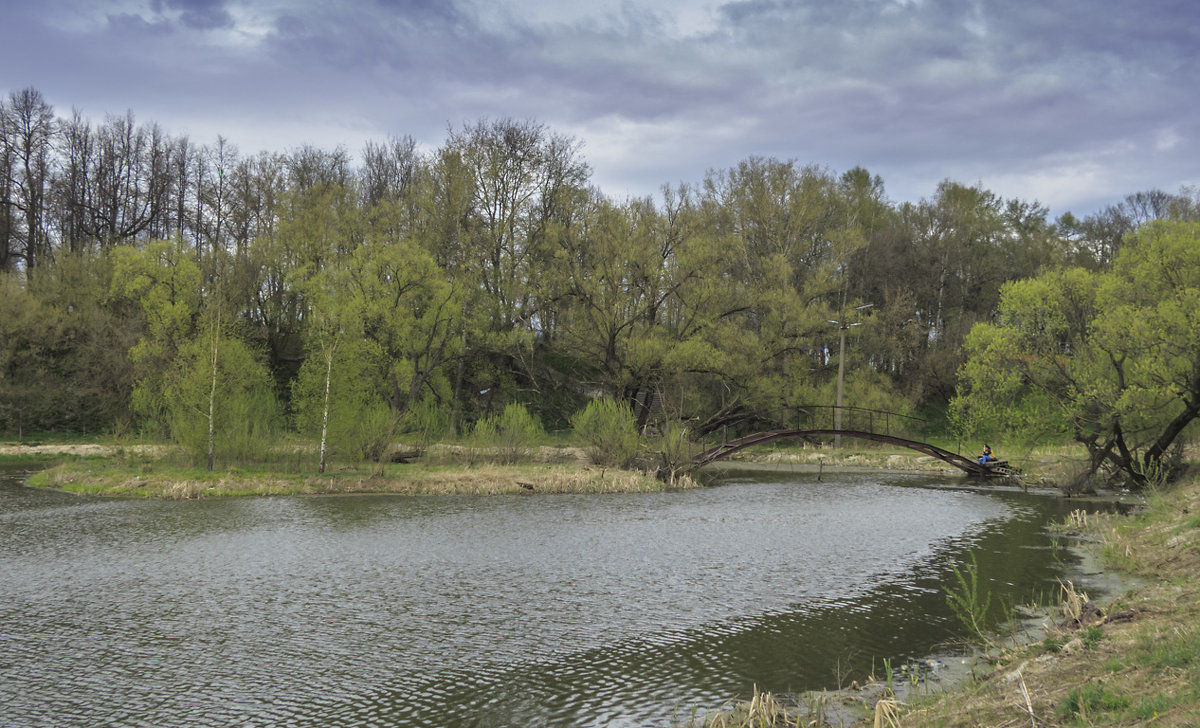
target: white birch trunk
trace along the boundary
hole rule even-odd
[[[329,348],[326,353],[327,369],[325,380],[324,403],[323,407],[321,437],[320,440],[320,452],[319,473],[324,474],[326,469],[326,447],[330,400],[330,390],[333,350]]]
[[[215,397],[217,388],[218,370],[218,338],[219,318],[218,325],[214,327],[212,335],[211,360],[211,383],[208,413],[208,439],[207,470],[212,472],[214,464],[215,436]]]

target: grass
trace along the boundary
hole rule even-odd
[[[413,495],[442,495],[459,494],[490,495],[544,493],[598,493],[662,491],[661,482],[637,472],[581,466],[548,464],[488,465],[473,467],[388,464],[380,471],[373,463],[359,468],[345,468],[323,475],[237,468],[214,471],[149,462],[80,461],[57,465],[32,475],[30,486],[51,488],[79,494],[143,498],[189,499],[258,495],[311,495],[377,493]]]
[[[221,466],[210,472],[173,446],[132,439],[27,435],[19,441],[0,441],[0,464],[36,466],[40,470],[31,477],[28,484],[80,494],[138,498],[189,499],[262,495],[298,495],[388,493],[408,495],[655,492],[667,489],[662,482],[637,471],[590,466],[581,450],[564,445],[535,448],[527,461],[511,465],[496,464],[493,452],[451,444],[437,444],[422,448],[403,446],[408,454],[419,454],[411,463],[332,463],[325,474],[317,474],[315,444],[293,438],[276,443],[264,462]],[[693,487],[697,484],[687,477],[672,487]]]
[[[961,569],[952,562],[950,566],[955,577],[956,586],[944,589],[947,603],[963,626],[969,632],[970,638],[986,648],[994,647],[990,631],[987,627],[987,617],[991,600],[991,594],[980,590],[978,582],[978,567],[975,552],[969,552],[970,562]]]

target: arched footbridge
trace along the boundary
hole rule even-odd
[[[977,459],[972,459],[928,443],[913,440],[875,429],[859,429],[835,427],[803,427],[795,428],[767,430],[730,440],[695,455],[692,462],[699,468],[752,446],[778,439],[794,438],[845,437],[879,442],[914,450],[947,463],[971,475],[989,476],[994,475],[1014,475],[1016,471],[1009,467],[1005,461],[994,461],[986,466],[980,464]],[[886,424],[891,418],[899,416],[894,413],[873,412],[870,422],[875,423],[880,415],[890,415],[881,420]]]

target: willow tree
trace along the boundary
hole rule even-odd
[[[230,460],[252,459],[261,456],[274,431],[278,409],[269,371],[256,352],[239,339],[230,335],[213,311],[213,319],[205,322],[202,334],[182,347],[163,376],[162,393],[172,439],[196,456],[205,458],[208,469],[212,470],[217,456]]]
[[[445,399],[449,399],[449,367],[459,352],[458,319],[461,309],[458,289],[448,281],[430,254],[411,237],[394,237],[389,231],[395,229],[382,218],[386,210],[376,208],[362,245],[346,259],[344,295],[358,320],[355,327],[369,352],[373,368],[370,376],[380,401],[386,402],[391,414],[391,430],[398,426],[412,407],[429,394]]]
[[[144,321],[142,334],[129,351],[135,382],[132,394],[132,408],[141,425],[152,430],[166,430],[168,415],[163,393],[167,374],[180,349],[197,336],[202,304],[201,270],[191,253],[178,238],[172,241],[154,241],[142,247],[122,247],[112,250],[113,273],[110,290],[111,298],[119,305],[128,305],[135,308]]]
[[[953,402],[954,417],[965,434],[1018,428],[1032,424],[1030,412],[1065,418],[1075,439],[1088,447],[1093,471],[1107,464],[1138,487],[1170,474],[1167,453],[1200,414],[1200,223],[1159,221],[1148,224],[1126,239],[1110,271],[1099,273],[1078,269],[1060,269],[1003,287],[998,322],[976,325],[967,338],[968,361],[960,371],[959,391]]]

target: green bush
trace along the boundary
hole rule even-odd
[[[530,449],[543,439],[544,433],[542,426],[521,404],[514,403],[506,406],[501,415],[483,418],[476,423],[471,436],[471,444],[479,448],[486,448],[495,452],[495,459],[502,463],[511,464],[527,457]]]
[[[589,456],[594,463],[610,467],[627,467],[637,453],[640,441],[635,416],[627,403],[605,397],[591,400],[584,409],[571,418],[571,424],[578,439],[585,443]]]
[[[674,485],[681,476],[690,474],[694,469],[693,459],[698,449],[689,436],[689,430],[685,424],[675,421],[668,421],[663,426],[662,432],[653,445],[657,462],[654,468],[659,478],[670,485]]]

